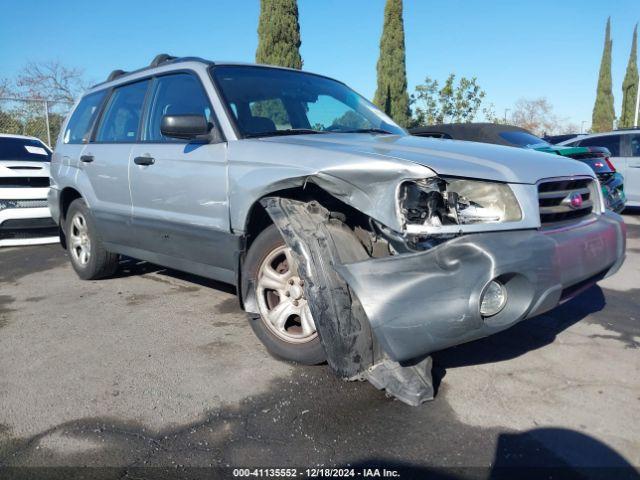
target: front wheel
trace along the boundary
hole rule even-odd
[[[118,267],[119,256],[106,250],[103,245],[98,235],[89,210],[83,199],[76,199],[70,204],[66,217],[65,233],[67,240],[67,247],[73,268],[81,279],[90,280],[102,278],[113,274]]]
[[[271,353],[284,359],[304,364],[313,365],[324,362],[326,358],[304,291],[304,283],[298,272],[298,265],[275,225],[271,225],[258,236],[249,250],[245,264],[245,273],[254,286],[259,315],[249,314],[249,321],[254,332]]]

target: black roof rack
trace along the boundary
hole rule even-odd
[[[636,130],[640,129],[640,126],[635,125],[637,126],[627,127],[617,128],[613,131],[623,131]]]
[[[180,57],[172,56],[164,53],[156,55],[150,64],[146,67],[135,70],[129,72],[119,69],[112,71],[105,81],[95,84],[90,88],[93,88],[121,77],[153,68],[166,64],[181,62],[192,61],[202,62],[204,63],[213,64],[213,62],[197,57]]]
[[[125,71],[120,69],[116,69],[118,70],[113,70],[109,75],[106,81],[107,82],[114,80],[128,73],[128,72]]]
[[[150,63],[149,67],[152,68],[159,66],[164,63],[170,62],[177,59],[177,57],[169,55],[165,53],[163,53],[155,56],[151,63]]]

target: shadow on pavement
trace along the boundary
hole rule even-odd
[[[439,368],[448,368],[489,363],[508,360],[545,346],[553,342],[558,334],[591,314],[602,310],[606,304],[605,297],[602,290],[599,286],[595,285],[578,296],[543,315],[523,321],[504,331],[486,338],[447,349],[433,354],[434,365]]]

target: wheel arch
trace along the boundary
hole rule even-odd
[[[59,221],[60,242],[63,248],[67,249],[66,233],[64,229],[67,214],[69,207],[73,201],[79,198],[83,198],[80,192],[76,189],[72,187],[64,187],[61,191],[59,198],[59,210],[60,214]]]
[[[241,308],[248,311],[255,310],[255,303],[252,298],[250,286],[243,275],[244,261],[246,254],[257,236],[265,229],[275,223],[263,205],[263,200],[268,197],[275,197],[306,202],[316,201],[351,228],[358,226],[369,228],[370,217],[366,214],[339,199],[323,188],[312,182],[301,185],[296,187],[276,189],[265,193],[252,204],[248,210],[244,225],[244,236],[243,249],[239,257],[237,280],[236,287]]]

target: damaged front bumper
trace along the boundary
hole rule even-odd
[[[546,312],[601,279],[616,272],[623,262],[625,253],[625,226],[618,214],[607,212],[590,223],[559,230],[529,230],[465,235],[448,241],[427,251],[366,260],[336,267],[362,304],[377,339],[390,358],[396,361],[409,360],[432,352],[497,333],[524,319]],[[484,318],[480,313],[481,297],[487,286],[495,278],[506,287],[507,299],[505,307],[496,315]]]

